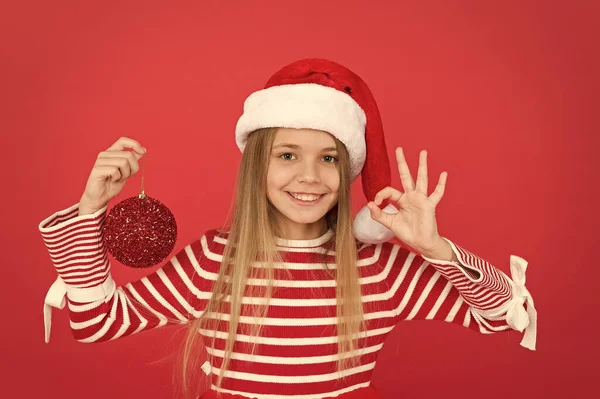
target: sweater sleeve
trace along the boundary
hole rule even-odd
[[[170,324],[182,324],[201,315],[212,292],[212,282],[200,265],[202,251],[202,240],[195,241],[183,248],[166,263],[147,276],[121,287],[117,286],[111,277],[108,253],[102,238],[101,229],[105,220],[107,206],[93,214],[78,216],[78,205],[77,204],[48,216],[38,227],[58,276],[46,295],[44,306],[45,342],[49,343],[52,307],[62,309],[68,304],[71,331],[79,342],[98,342],[115,339]]]
[[[444,238],[451,246],[459,262],[432,259],[414,254],[395,244],[392,251],[398,251],[395,260],[396,266],[400,268],[400,279],[405,279],[408,285],[396,313],[401,320],[415,320],[420,319],[441,320],[458,324],[484,334],[489,334],[512,329],[524,333],[521,345],[531,350],[535,350],[537,331],[537,314],[531,294],[525,287],[526,260],[514,255],[510,255],[510,267],[512,279],[491,264],[449,240]]]

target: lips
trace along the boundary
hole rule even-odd
[[[321,195],[322,194],[302,193],[294,193],[290,192],[291,195],[296,198],[301,200],[308,201],[314,201],[318,199]]]
[[[324,194],[319,194],[299,193],[293,193],[295,194],[312,195],[310,196],[319,195],[319,198],[315,200],[309,201],[305,201],[294,197],[290,192],[286,192],[291,200],[295,203],[300,205],[307,206],[311,206],[316,204],[320,202],[324,196]]]
[[[324,195],[321,193],[317,193],[301,192],[288,192],[288,193],[300,195]]]

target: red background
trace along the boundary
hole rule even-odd
[[[176,252],[209,228],[219,226],[228,212],[240,155],[232,134],[246,96],[262,87],[271,73],[288,63],[303,57],[326,57],[346,65],[365,78],[377,99],[384,122],[391,161],[396,147],[402,145],[414,176],[421,148],[429,151],[430,191],[444,169],[449,173],[446,193],[438,208],[439,232],[509,273],[509,255],[516,254],[528,260],[527,283],[539,313],[538,351],[533,352],[519,346],[521,334],[515,331],[484,335],[444,322],[402,322],[390,336],[376,366],[373,380],[386,398],[462,397],[467,398],[532,398],[593,397],[598,366],[598,244],[594,230],[598,222],[598,113],[600,12],[597,1],[480,2],[476,1],[393,2],[309,1],[296,2],[275,1],[233,2],[199,1],[167,6],[142,2],[4,2],[0,15],[0,131],[2,135],[2,304],[0,396],[26,398],[172,398],[171,362],[159,362],[181,342],[171,326],[103,344],[80,344],[70,336],[67,311],[55,311],[51,343],[44,344],[42,311],[45,292],[56,276],[37,228],[41,219],[78,201],[96,156],[124,134],[147,146],[145,192],[162,200],[174,213],[180,226]],[[114,279],[122,285],[147,273],[126,268],[112,260]],[[134,177],[112,204],[139,193],[140,175]],[[358,181],[353,187],[355,211],[365,203]],[[399,176],[394,172],[394,186],[400,187]]]

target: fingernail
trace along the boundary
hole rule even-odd
[[[146,152],[146,148],[142,147],[142,153],[145,153]]]

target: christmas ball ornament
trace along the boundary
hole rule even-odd
[[[155,198],[146,195],[143,188],[143,175],[142,177],[142,190],[138,196],[128,198],[115,205],[107,216],[102,231],[104,241],[107,248],[114,258],[124,265],[136,268],[146,268],[154,266],[166,259],[173,250],[177,239],[177,225],[173,213],[165,205]]]

